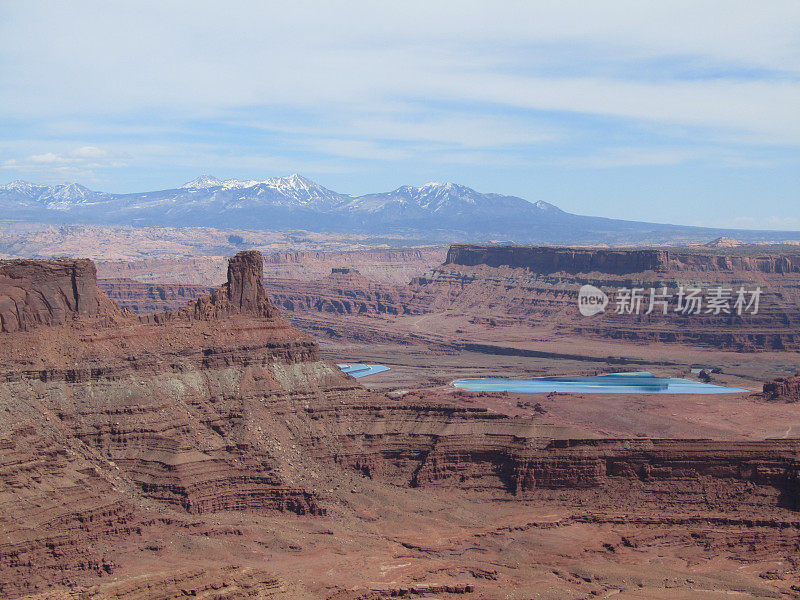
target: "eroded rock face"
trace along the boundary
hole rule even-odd
[[[237,254],[228,261],[227,280],[222,289],[218,290],[210,289],[206,286],[173,284],[155,284],[141,283],[130,280],[102,280],[100,284],[114,300],[120,301],[122,305],[138,313],[159,312],[182,309],[190,301],[190,313],[198,318],[219,318],[225,315],[240,314],[248,314],[270,318],[277,314],[269,301],[264,287],[263,258],[259,251],[244,251]]]
[[[355,268],[332,268],[330,275],[318,281],[270,280],[269,285],[271,298],[278,306],[293,315],[320,313],[334,313],[340,315],[364,315],[368,316],[383,315],[421,314],[426,309],[416,303],[412,293],[402,287],[379,283],[369,280]]]
[[[154,575],[152,593],[139,575],[209,562],[204,549],[217,547],[217,568],[246,563],[271,564],[262,546],[269,538],[285,552],[295,552],[267,522],[281,511],[303,521],[348,515],[354,473],[386,487],[368,497],[366,523],[384,513],[403,513],[393,503],[392,486],[417,488],[420,493],[457,490],[474,498],[523,499],[553,507],[573,521],[587,523],[682,524],[705,518],[734,541],[742,528],[760,527],[796,540],[800,441],[793,440],[735,443],[694,440],[574,440],[561,428],[539,424],[535,418],[514,418],[422,399],[394,399],[369,392],[322,358],[315,342],[286,323],[268,301],[261,283],[257,252],[232,258],[227,285],[177,311],[143,318],[121,313],[105,321],[99,311],[22,331],[4,332],[0,352],[0,526],[0,595],[11,597],[95,584],[108,575],[131,577],[131,596],[183,597],[224,586],[226,597],[248,597],[232,594],[239,575],[225,575],[224,583],[188,574],[164,580]],[[252,586],[253,597],[264,597],[268,586],[282,585],[266,573],[248,574],[239,584]],[[321,553],[310,535],[301,535],[316,562]],[[47,289],[52,282],[41,280],[32,289]],[[481,543],[471,532],[469,544]],[[252,535],[251,547],[240,540]]]
[[[229,262],[227,276],[227,295],[235,310],[244,313],[260,314],[264,312],[269,312],[269,305],[263,283],[263,259],[260,252],[251,250],[238,253]]]
[[[383,408],[380,423],[381,434],[364,433],[337,440],[335,456],[326,452],[327,443],[313,436],[307,442],[315,456],[380,480],[419,488],[457,488],[489,495],[583,503],[587,497],[593,508],[622,513],[659,510],[674,502],[673,509],[698,514],[707,511],[709,505],[735,519],[800,509],[800,465],[795,454],[800,448],[799,440],[779,440],[759,442],[724,442],[705,440],[596,439],[568,439],[556,428],[542,428],[529,419],[504,419],[492,414],[449,409],[439,406]],[[338,418],[331,414],[326,418],[335,423]]]
[[[438,313],[469,316],[475,323],[520,324],[567,336],[649,342],[680,343],[738,351],[800,350],[800,255],[736,255],[738,248],[724,254],[680,252],[669,250],[614,250],[513,246],[479,246],[453,245],[445,264],[415,279],[410,285],[417,302]],[[748,312],[737,314],[731,300],[728,312],[710,313],[705,305],[699,314],[683,314],[675,310],[680,286],[700,288],[705,295],[715,288],[728,288],[733,298],[741,287],[748,293],[761,289],[758,313]],[[578,291],[586,283],[606,292],[611,302],[605,312],[588,318],[578,312]],[[638,288],[644,298],[640,312],[617,312],[615,302],[619,290]],[[646,314],[651,287],[659,295],[666,289],[672,303],[665,314],[659,305],[651,314]]]
[[[448,252],[445,265],[504,267],[520,268],[541,274],[548,274],[560,272],[571,274],[596,272],[617,275],[655,271],[754,271],[764,273],[800,273],[800,256],[744,256],[691,253],[662,249],[624,250],[596,249],[538,246],[491,246],[454,244]]]
[[[619,274],[659,269],[664,267],[669,261],[668,251],[658,250],[639,250],[629,251],[580,249],[530,246],[485,246],[456,244],[451,246],[444,265],[455,265],[468,266],[485,265],[491,267],[501,267],[522,268],[543,274],[556,272],[575,273],[585,273],[595,271]]]
[[[763,387],[763,395],[767,400],[793,403],[800,402],[800,374],[791,377],[781,378],[765,383]]]
[[[0,332],[24,331],[38,325],[58,325],[78,316],[95,316],[99,307],[95,266],[90,260],[59,259],[42,261],[0,261]]]
[[[302,513],[321,512],[314,496],[276,471],[266,448],[246,450],[252,443],[244,440],[241,429],[220,424],[246,408],[250,398],[277,397],[307,400],[331,386],[353,387],[336,368],[320,360],[319,349],[312,340],[283,321],[267,300],[261,281],[260,254],[245,253],[232,259],[227,285],[175,312],[140,318],[120,314],[112,323],[97,319],[97,290],[90,261],[75,261],[66,265],[33,261],[14,266],[30,276],[24,294],[61,298],[77,317],[68,323],[61,313],[44,313],[39,320],[49,319],[49,326],[3,334],[0,377],[0,401],[15,409],[4,416],[10,430],[31,400],[40,412],[57,416],[60,435],[77,439],[124,467],[125,476],[145,495],[196,513],[221,510],[277,508]],[[64,287],[77,280],[74,304]]]
[[[484,326],[525,326],[544,339],[563,337],[681,344],[749,352],[800,350],[800,253],[752,255],[758,248],[697,249],[686,251],[660,249],[628,250],[510,246],[453,245],[444,264],[413,279],[407,286],[378,283],[349,267],[335,268],[328,276],[312,281],[269,278],[269,292],[273,303],[284,311],[297,326],[331,336],[368,341],[392,340],[402,342],[420,335],[414,324],[410,330],[381,327],[383,321],[396,322],[395,317],[430,314],[466,318],[478,329]],[[706,304],[699,314],[683,314],[676,310],[681,287],[700,287],[706,297],[714,288],[727,288],[731,296],[728,312],[710,313]],[[578,312],[578,291],[587,283],[607,293],[610,303],[604,312],[586,319]],[[643,299],[640,312],[616,312],[616,292],[637,287]],[[108,288],[131,307],[144,304],[156,306],[148,289],[116,289]],[[740,289],[747,295],[760,288],[758,312],[737,313],[732,305]],[[650,289],[661,295],[665,287],[671,303],[666,313],[658,307],[648,315]],[[162,307],[173,307],[164,300]]]
[[[189,301],[196,300],[213,292],[213,287],[202,285],[192,285],[172,283],[144,283],[128,279],[98,279],[98,285],[112,300],[122,307],[137,313],[151,313],[177,310],[185,306]]]

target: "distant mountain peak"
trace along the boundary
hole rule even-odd
[[[180,186],[181,189],[207,189],[213,187],[221,186],[224,182],[213,176],[208,174],[204,174]]]
[[[457,187],[463,187],[465,186],[460,186],[451,182],[446,182],[430,181],[416,189],[431,188],[440,188],[451,189]]]
[[[739,240],[734,239],[725,236],[721,236],[705,244],[705,247],[714,248],[719,248],[736,247],[747,244],[746,242]]]
[[[317,183],[296,173],[294,173],[286,177],[276,177],[268,180],[265,182],[273,183],[279,186],[282,185],[289,185],[296,189],[303,189],[322,188]]]
[[[18,179],[12,181],[5,185],[0,187],[0,189],[7,191],[14,192],[27,193],[33,190],[38,189],[45,187],[40,185],[34,184],[24,180]]]
[[[39,200],[46,203],[50,209],[65,210],[76,204],[86,203],[92,200],[97,194],[88,188],[78,183],[72,182],[46,188],[39,197]]]

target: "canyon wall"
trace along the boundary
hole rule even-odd
[[[675,250],[616,250],[539,247],[454,245],[444,264],[416,278],[409,286],[417,298],[438,313],[469,316],[477,323],[521,324],[540,329],[544,335],[614,339],[638,342],[666,342],[744,351],[783,350],[800,350],[800,257],[796,255],[750,255],[741,248],[726,249],[727,254],[698,249],[691,252]],[[678,312],[676,302],[682,287],[703,289],[703,295],[718,287],[728,288],[731,296],[727,311],[712,312],[704,305],[698,314]],[[609,304],[605,311],[592,317],[581,316],[578,310],[578,291],[588,283],[607,293]],[[761,289],[758,311],[737,313],[732,306],[739,288],[749,291]],[[643,298],[640,312],[617,310],[620,290],[638,288]],[[665,291],[673,303],[664,315],[661,305],[648,314],[650,288],[659,294]]]
[[[344,315],[393,315],[420,314],[425,311],[425,307],[416,302],[412,293],[403,287],[383,284],[371,281],[354,268],[334,268],[327,276],[319,280],[307,282],[283,279],[270,279],[269,284],[270,295],[274,303],[284,309],[290,315],[315,312]]]
[[[128,279],[102,279],[97,281],[99,286],[115,303],[136,313],[150,313],[174,310],[180,309],[190,301],[195,300],[212,292],[213,288],[209,286],[172,283],[144,283]]]
[[[24,261],[18,260],[0,261],[0,332],[11,332],[25,330],[38,325],[58,325],[78,316],[93,316],[97,314],[99,305],[94,264],[88,260],[59,259],[43,261]]]
[[[417,248],[381,248],[373,250],[327,251],[309,251],[277,252],[265,254],[265,273],[268,278],[310,281],[318,280],[330,273],[331,269],[343,267],[355,268],[371,281],[386,285],[405,285],[417,274],[441,263],[445,255],[445,247],[421,247]]]
[[[323,278],[334,268],[349,267],[358,269],[372,281],[387,285],[405,285],[416,275],[441,263],[445,256],[446,249],[442,247],[411,247],[407,248],[385,248],[350,250],[305,250],[270,252],[264,249],[264,274],[269,279],[291,279],[303,281],[313,281]],[[109,260],[97,263],[98,277],[102,279],[129,279],[144,283],[196,285],[201,286],[218,286],[224,279],[227,260],[222,256],[195,256],[183,258],[177,256],[171,259]],[[301,242],[288,240],[283,246],[305,245]],[[332,241],[330,246],[337,247]]]
[[[61,579],[105,575],[119,567],[121,548],[135,549],[154,532],[181,526],[181,516],[234,511],[245,513],[269,510],[314,515],[325,513],[299,456],[296,461],[280,449],[293,435],[281,414],[294,415],[310,403],[357,395],[364,390],[332,365],[320,359],[317,344],[282,320],[266,298],[259,252],[240,253],[230,261],[227,284],[177,311],[136,317],[117,310],[112,320],[97,309],[99,292],[90,261],[16,262],[8,273],[25,297],[61,300],[71,313],[44,312],[36,321],[23,320],[24,327],[0,332],[0,472],[0,526],[5,535],[0,545],[0,590],[6,598],[30,592]]]
[[[800,273],[800,256],[740,256],[729,254],[692,253],[665,249],[601,249],[535,246],[490,246],[455,244],[450,247],[444,265],[504,267],[518,268],[541,274],[564,273],[569,274],[590,273],[594,272],[617,275],[640,273],[648,271],[664,272],[673,271],[704,271],[780,273]]]
[[[562,337],[682,344],[747,352],[800,349],[800,254],[755,254],[759,248],[622,250],[545,247],[453,245],[441,265],[415,277],[407,286],[374,281],[350,265],[331,268],[327,274],[316,279],[266,277],[271,297],[296,326],[325,335],[359,340],[413,342],[426,335],[412,323],[409,331],[396,317],[427,315],[468,318],[477,334],[482,327],[513,325],[529,327],[534,338],[546,341]],[[125,307],[137,312],[178,308],[183,300],[202,293],[204,288],[163,284],[138,285],[128,282],[104,280],[101,287]],[[715,314],[704,307],[697,313],[685,314],[675,309],[681,288],[702,288],[704,295],[716,288],[727,288],[731,297],[727,309]],[[607,293],[610,303],[602,314],[584,318],[578,311],[578,291],[588,283]],[[618,291],[638,287],[642,300],[639,311],[617,311]],[[737,313],[732,306],[739,289],[750,293],[759,288],[758,311]],[[650,290],[668,295],[673,306],[648,312]],[[301,256],[292,253],[279,260],[302,260]],[[393,327],[380,327],[381,319]],[[438,345],[449,341],[436,339]]]
[[[402,287],[372,282],[353,268],[331,268],[331,273],[319,280],[309,281],[268,277],[265,281],[272,303],[285,311],[290,320],[301,314],[324,313],[336,319],[336,315],[389,315],[420,314],[426,308],[417,304],[412,293]],[[123,307],[137,313],[158,312],[181,309],[188,301],[197,299],[211,292],[209,287],[166,283],[142,283],[131,280],[103,279],[98,282],[101,289],[113,300]]]
[[[758,528],[795,535],[798,528],[798,439],[737,443],[702,440],[574,439],[574,432],[530,418],[515,418],[412,396],[390,397],[370,392],[321,357],[318,344],[283,320],[264,287],[260,253],[244,252],[231,259],[225,285],[177,310],[137,316],[104,305],[89,262],[73,261],[15,263],[12,272],[23,297],[50,297],[50,289],[72,310],[60,318],[47,311],[30,326],[0,332],[0,524],[0,594],[10,598],[58,589],[75,589],[112,574],[131,576],[186,564],[231,568],[250,560],[269,565],[269,556],[252,552],[280,536],[262,516],[289,513],[304,521],[346,515],[358,491],[351,478],[384,485],[366,498],[368,515],[396,511],[393,489],[452,490],[471,498],[518,499],[552,507],[584,523],[687,523],[707,520],[719,528]],[[262,573],[256,593],[281,585]],[[237,542],[258,523],[253,547]],[[218,553],[213,566],[204,553],[213,546]],[[79,281],[70,297],[66,282]],[[350,271],[331,274],[336,277],[357,277]],[[181,596],[181,580],[173,583],[175,595]]]
[[[424,404],[398,405],[352,407],[347,415],[322,406],[309,413],[316,423],[326,424],[304,441],[313,456],[382,481],[419,488],[456,488],[491,497],[509,496],[531,500],[540,499],[573,505],[581,503],[592,510],[617,514],[645,513],[704,514],[711,510],[741,520],[759,515],[767,519],[800,509],[800,440],[773,440],[761,442],[723,442],[703,440],[601,439],[569,439],[569,430],[537,424],[535,419],[507,419],[491,413]],[[330,428],[347,428],[348,435],[330,444]]]

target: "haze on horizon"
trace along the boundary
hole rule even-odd
[[[69,3],[5,2],[0,10],[0,184],[19,178],[41,183],[77,181],[99,191],[126,192],[173,188],[206,172],[222,178],[259,179],[299,172],[328,188],[355,195],[432,181],[452,181],[480,190],[545,201],[574,213],[644,221],[719,227],[800,230],[800,3],[794,2],[563,2],[407,2],[395,7],[367,2],[154,2],[108,3],[81,0]]]

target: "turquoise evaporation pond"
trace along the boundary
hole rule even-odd
[[[336,364],[343,372],[352,376],[355,378],[359,378],[383,372],[390,370],[390,368],[383,365],[369,364]]]
[[[619,373],[578,377],[543,377],[527,379],[493,378],[463,379],[452,382],[452,386],[469,391],[504,391],[518,393],[542,393],[561,392],[584,393],[652,393],[675,394],[704,394],[737,393],[750,391],[739,388],[732,388],[709,384],[678,378],[659,378],[648,372],[636,372],[632,373]]]

